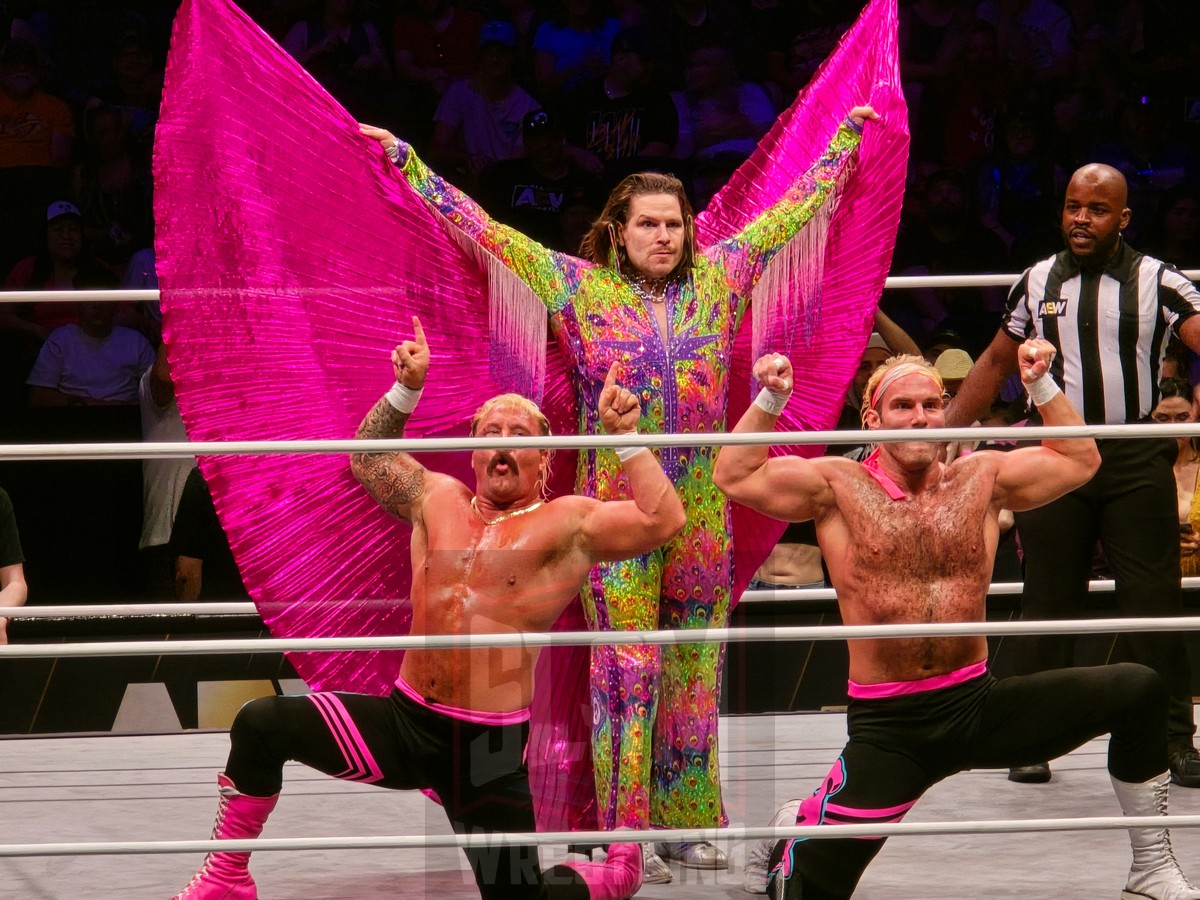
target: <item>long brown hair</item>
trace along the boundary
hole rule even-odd
[[[615,242],[615,233],[627,223],[630,206],[635,196],[665,194],[676,198],[681,208],[685,230],[683,254],[679,264],[669,277],[673,277],[690,270],[694,263],[696,249],[695,244],[694,213],[681,181],[673,175],[651,172],[628,175],[612,191],[603,209],[581,242],[580,256],[599,265],[609,266],[626,272],[629,262],[626,249]]]

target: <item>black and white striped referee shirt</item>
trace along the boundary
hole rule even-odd
[[[1200,312],[1200,291],[1174,267],[1132,249],[1122,241],[1117,257],[1101,272],[1081,271],[1074,256],[1066,250],[1027,269],[1010,291],[1002,327],[1015,341],[1038,336],[1052,343],[1058,352],[1049,372],[1088,424],[1124,424],[1145,420],[1157,403],[1160,369],[1171,327],[1177,330],[1185,320]]]

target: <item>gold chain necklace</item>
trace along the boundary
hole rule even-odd
[[[470,506],[485,526],[491,526],[508,519],[513,518],[534,511],[543,505],[543,501],[539,500],[530,506],[518,509],[502,514],[496,518],[491,520],[486,519],[476,506],[476,498],[474,495],[470,501]]]

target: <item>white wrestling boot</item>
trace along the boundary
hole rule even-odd
[[[1121,895],[1122,900],[1200,900],[1200,890],[1190,883],[1175,858],[1168,828],[1129,828],[1133,860],[1127,884]],[[1113,787],[1125,816],[1163,816],[1167,814],[1169,784],[1169,771],[1142,784],[1128,783],[1112,778]]]
[[[748,893],[766,894],[768,874],[767,868],[772,850],[778,840],[770,838],[755,842],[748,851],[743,875],[743,890]],[[795,826],[802,800],[798,798],[787,801],[776,813],[768,825],[770,827]]]

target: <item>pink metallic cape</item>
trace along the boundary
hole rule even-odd
[[[181,409],[192,440],[347,438],[391,382],[389,350],[411,332],[411,315],[420,315],[433,351],[432,378],[408,428],[413,436],[464,436],[476,406],[511,383],[500,353],[490,352],[486,278],[343,108],[229,0],[184,0],[176,21],[154,157],[158,268],[163,296],[164,331]],[[869,102],[884,118],[867,126],[854,171],[841,191],[825,249],[823,290],[792,302],[759,338],[792,357],[799,385],[779,428],[806,431],[832,427],[866,339],[891,256],[903,187],[908,135],[897,64],[895,0],[873,0],[824,66],[696,223],[702,246],[731,235],[771,204],[823,151],[833,130],[851,107]],[[201,463],[246,584],[272,633],[278,636],[404,635],[410,623],[408,526],[386,516],[353,480],[344,455],[201,458]],[[588,741],[587,652],[567,647],[542,654],[529,757],[540,829],[593,828],[595,816]],[[393,652],[291,654],[291,661],[313,689],[387,693],[402,654]],[[736,590],[740,592],[784,526],[735,506]],[[550,346],[543,404],[556,433],[572,433],[578,420],[562,359]],[[749,403],[750,327],[744,324],[735,363],[729,422],[735,422]],[[423,453],[422,463],[472,482],[467,455],[462,453]],[[561,457],[555,467],[555,491],[570,491],[574,465]],[[558,628],[584,630],[578,603],[565,612]]]

